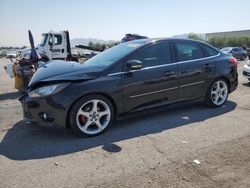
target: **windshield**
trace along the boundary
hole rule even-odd
[[[45,46],[46,41],[48,37],[48,34],[44,34],[42,35],[42,39],[40,45],[41,46],[43,46],[41,47]]]
[[[89,66],[102,67],[106,67],[114,63],[124,57],[128,54],[141,46],[147,42],[144,41],[137,41],[135,42],[123,43],[109,49],[99,54],[88,60],[83,64]]]
[[[226,52],[228,52],[232,50],[232,48],[228,47],[224,48],[222,48],[221,51]]]

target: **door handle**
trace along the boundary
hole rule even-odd
[[[215,65],[207,64],[205,64],[204,67],[206,70],[213,70],[215,67]]]
[[[163,74],[167,77],[169,77],[175,75],[175,72],[171,71],[167,71]]]

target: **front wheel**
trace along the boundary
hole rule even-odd
[[[101,95],[90,95],[80,99],[71,109],[69,119],[70,117],[70,124],[74,132],[81,136],[85,135],[88,136],[96,136],[104,132],[112,123],[114,119],[114,109],[112,103],[105,97]]]
[[[205,101],[208,106],[213,107],[219,107],[223,105],[227,100],[228,99],[228,95],[229,91],[227,82],[223,79],[218,79],[212,83],[209,88],[206,95]]]

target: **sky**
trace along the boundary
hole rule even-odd
[[[55,31],[69,30],[71,38],[94,38],[108,40],[120,40],[127,33],[135,33],[154,38],[159,37],[170,37],[175,35],[193,32],[196,33],[203,33],[227,31],[250,29],[250,13],[249,15],[250,0],[202,0],[113,0],[0,0],[0,46],[19,46],[28,45],[28,30],[30,29],[34,36],[36,45],[41,39],[41,34],[52,30]]]

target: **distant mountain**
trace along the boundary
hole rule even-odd
[[[97,42],[104,44],[105,42],[105,44],[107,43],[118,42],[113,40],[108,40],[108,41],[100,39],[92,38],[74,38],[76,39],[71,39],[71,46],[73,47],[77,45],[87,45],[90,43],[88,42],[99,43]]]

